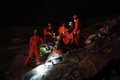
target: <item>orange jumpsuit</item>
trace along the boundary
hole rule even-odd
[[[68,34],[70,33],[66,33],[63,39],[63,40],[65,44],[66,45],[74,43],[73,42],[73,40],[74,38],[72,33]]]
[[[47,27],[45,28],[44,29],[44,38],[45,42],[52,42],[53,40],[53,30],[52,29],[48,29]]]
[[[43,39],[41,37],[36,34],[34,34],[30,39],[30,48],[27,59],[26,58],[25,65],[28,65],[33,57],[35,56],[36,58],[36,64],[39,65],[40,63],[40,51],[39,46],[40,48],[40,43],[44,42],[43,41]]]
[[[59,36],[63,36],[62,37],[66,34],[67,30],[67,28],[66,28],[64,23],[59,27],[58,32]]]
[[[75,43],[78,48],[80,46],[79,42],[80,36],[80,32],[81,32],[79,27],[80,27],[79,23],[80,25],[80,20],[79,19],[75,19],[77,20],[74,20],[75,24],[75,27],[73,31]]]

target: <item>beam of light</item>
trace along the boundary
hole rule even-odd
[[[43,76],[46,75],[47,75],[48,71],[51,70],[52,66],[51,67],[47,65],[43,64],[39,66],[32,71],[35,72],[36,75],[35,75],[29,79],[32,80],[39,80],[37,79],[42,80],[43,80]]]
[[[43,80],[43,77],[48,74],[48,72],[52,69],[53,65],[54,64],[52,63],[57,64],[61,61],[55,59],[58,58],[60,55],[56,53],[53,51],[48,57],[48,58],[44,64],[40,65],[33,70],[32,70],[35,75],[29,79],[32,80]]]
[[[56,52],[53,51],[48,57],[48,60],[47,58],[46,62],[50,62],[54,64],[56,64],[60,63],[60,60],[58,59],[61,55],[56,53]]]

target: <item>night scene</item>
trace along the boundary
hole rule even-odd
[[[120,80],[120,4],[119,0],[1,0],[0,3],[0,80]]]

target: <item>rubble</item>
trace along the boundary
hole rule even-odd
[[[63,56],[64,56],[64,60],[60,63],[52,66],[52,69],[48,71],[48,74],[42,76],[39,76],[35,79],[33,80],[40,80],[41,77],[42,79],[43,80],[89,80],[87,79],[94,80],[92,79],[101,80],[105,80],[101,78],[104,76],[102,75],[106,76],[108,73],[108,77],[109,77],[113,80],[114,80],[112,76],[111,78],[111,74],[115,75],[116,74],[117,74],[116,78],[118,77],[120,70],[120,53],[119,55],[120,49],[120,39],[119,35],[120,33],[120,29],[119,25],[114,25],[114,27],[111,27],[111,31],[110,35],[111,39],[107,38],[108,37],[103,38],[99,38],[97,39],[89,45],[86,46],[82,48],[77,49],[73,49],[66,52]],[[28,68],[26,69],[23,64],[25,57],[24,53],[21,52],[25,52],[25,49],[23,49],[23,51],[21,46],[18,52],[18,49],[15,52],[13,51],[15,53],[19,52],[20,53],[22,54],[17,54],[17,56],[14,56],[12,60],[13,62],[10,63],[6,66],[10,65],[6,71],[3,75],[6,76],[5,80],[21,80],[21,78],[27,72],[36,67],[37,66],[32,65]],[[29,80],[30,78],[30,76],[28,76],[28,79],[22,79],[23,80]],[[19,60],[22,58],[21,63]],[[103,71],[106,71],[104,74]],[[2,71],[1,74],[3,73]],[[18,64],[20,65],[17,65]]]

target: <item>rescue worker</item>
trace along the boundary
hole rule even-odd
[[[72,33],[74,28],[74,25],[72,21],[70,21],[68,27],[69,25],[68,32],[71,33]]]
[[[35,55],[36,59],[36,65],[39,65],[40,63],[40,44],[44,42],[43,41],[42,37],[41,37],[37,34],[37,30],[35,28],[34,33],[34,35],[30,37],[30,45],[29,43],[30,48],[27,59],[25,61],[25,65],[28,66],[31,61],[31,60]]]
[[[66,46],[66,50],[71,50],[69,49],[74,48],[73,42],[74,44],[74,38],[73,31],[74,27],[72,26],[74,26],[72,22],[69,22],[69,28],[67,28],[67,30],[63,38],[64,45]]]
[[[79,44],[80,36],[80,31],[81,33],[80,28],[80,20],[79,20],[77,15],[74,15],[73,17],[74,23],[74,27],[73,31],[74,37],[74,41],[76,45],[76,47],[80,47],[80,42]]]
[[[61,44],[61,40],[60,36],[57,36],[56,38],[56,42],[54,43],[56,43],[53,47],[52,51],[49,55],[46,61],[47,62],[52,62],[53,65],[58,63],[62,61],[63,57],[63,48],[62,50],[63,45]]]
[[[73,23],[71,22],[69,22],[69,28],[68,28],[64,37],[63,40],[65,44],[65,45],[69,45],[73,43],[74,37],[72,31],[73,33],[74,26],[73,28]]]
[[[63,23],[62,24],[58,29],[58,34],[61,38],[62,37],[66,34],[67,30],[66,25],[67,24]]]
[[[50,23],[48,23],[47,27],[44,28],[44,39],[46,43],[51,43],[53,41],[54,37],[53,38],[54,34],[52,27],[52,24]]]

